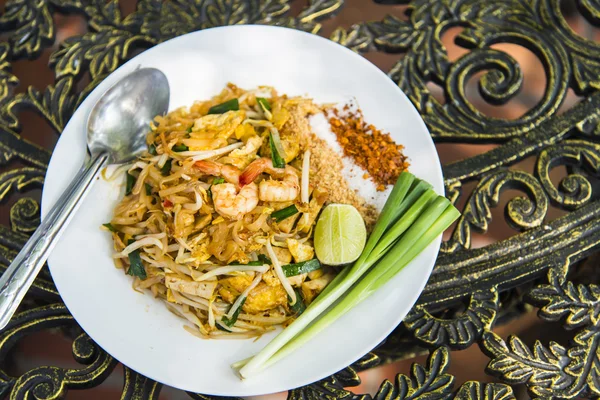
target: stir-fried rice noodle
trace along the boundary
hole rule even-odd
[[[293,276],[285,276],[290,264],[310,261],[314,256],[312,233],[318,211],[309,207],[315,190],[321,197],[318,203],[324,206],[328,188],[311,179],[310,134],[297,128],[297,122],[320,110],[309,98],[289,98],[268,87],[247,91],[230,84],[217,97],[155,117],[147,137],[148,151],[133,163],[116,169],[112,174],[130,174],[127,193],[116,207],[108,229],[113,232],[115,265],[133,276],[133,289],[140,291],[146,290],[166,303],[169,310],[187,322],[185,329],[202,338],[252,338],[271,330],[277,325],[290,323],[297,315],[297,302],[310,303],[330,280],[320,278],[335,271],[328,267]],[[239,108],[208,110],[234,99],[238,100]],[[285,169],[276,163],[275,155],[281,148]],[[301,221],[311,221],[306,227]]]

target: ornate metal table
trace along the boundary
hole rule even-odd
[[[388,75],[404,90],[422,115],[437,143],[478,143],[474,155],[444,165],[446,194],[464,213],[446,239],[429,283],[406,320],[377,348],[352,365],[322,381],[289,392],[290,399],[316,399],[371,398],[350,391],[361,382],[357,372],[428,351],[430,356],[424,365],[415,364],[408,375],[399,374],[394,382],[384,380],[374,397],[378,399],[473,398],[506,399],[515,397],[511,385],[525,384],[530,396],[538,398],[600,396],[600,295],[597,252],[600,239],[600,45],[572,29],[565,16],[565,3],[558,0],[416,0],[405,6],[398,0],[167,0],[110,1],[100,0],[7,0],[0,18],[0,149],[0,266],[4,270],[39,222],[39,193],[51,153],[22,129],[27,109],[37,112],[58,135],[79,103],[104,77],[137,52],[181,34],[220,25],[248,23],[283,25],[327,36],[353,50],[375,58],[388,53],[379,64],[393,63]],[[43,329],[58,329],[72,341],[72,353],[80,368],[36,367],[12,377],[7,366],[0,370],[0,394],[15,399],[63,398],[70,389],[88,389],[101,384],[118,364],[83,333],[64,306],[47,272],[41,273],[20,311],[0,334],[0,360],[4,360],[18,341]],[[545,73],[545,87],[536,101],[518,118],[494,118],[479,110],[468,97],[469,80],[478,82],[479,95],[490,105],[503,105],[520,93],[525,78],[519,63],[499,46],[510,42],[532,51]],[[573,333],[569,342],[537,341],[530,346],[514,335],[503,341],[492,328],[538,306],[542,320],[556,321]],[[477,343],[490,361],[485,371],[499,379],[497,384],[469,381],[459,386],[448,372],[451,350],[464,349]],[[51,52],[49,64],[56,80],[44,88],[21,88],[10,67]],[[162,386],[124,367],[123,399],[157,399]],[[87,20],[87,32],[66,39],[52,51],[58,15],[82,15]],[[488,236],[491,219],[503,219],[513,229],[507,237],[483,247],[473,246],[474,238]],[[577,11],[591,24],[600,24],[600,1],[578,0]],[[459,26],[456,43],[466,51],[452,60],[442,35]],[[361,10],[362,20],[372,9],[391,15],[371,21],[343,19],[348,9]],[[564,112],[558,110],[573,92],[582,98]],[[211,396],[189,393],[192,398],[207,399]]]

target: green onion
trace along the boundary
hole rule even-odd
[[[208,197],[212,199],[212,192],[211,188],[215,185],[224,183],[226,181],[222,178],[215,178],[210,186],[207,191]]]
[[[281,143],[280,137],[277,131],[272,131],[269,136],[269,144],[271,152],[272,163],[275,168],[285,168],[285,152]]]
[[[440,196],[426,210],[384,258],[354,287],[345,295],[341,301],[328,311],[326,316],[310,325],[287,344],[272,357],[268,361],[265,368],[280,360],[313,337],[372,294],[399,272],[459,217],[460,213],[450,203],[447,199]]]
[[[266,264],[271,265],[272,263],[271,259],[267,257],[267,256],[263,254],[259,254],[258,256],[258,260],[262,262],[262,264]]]
[[[130,275],[138,277],[143,280],[146,279],[147,275],[140,256],[139,249],[137,249],[129,253],[128,258],[129,258],[130,266],[127,272]],[[128,240],[128,244],[134,243],[134,240]]]
[[[338,275],[296,320],[239,370],[240,375],[246,378],[255,374],[292,352],[388,281],[422,251],[460,215],[447,199],[432,192],[429,185],[417,179],[411,174],[406,172],[401,174],[389,197],[360,257],[353,266],[343,269]]]
[[[269,102],[266,98],[260,97],[255,98],[263,110],[271,111],[271,106]]]
[[[150,184],[146,183],[145,182],[145,187],[146,195],[151,195],[152,191],[152,186]]]
[[[259,261],[251,261],[244,265],[253,266],[262,266],[263,264],[263,262]]]
[[[189,151],[189,147],[183,144],[177,144],[172,147],[172,150],[175,152]]]
[[[290,304],[290,308],[295,315],[298,316],[302,314],[305,311],[306,307],[302,293],[298,288],[295,288],[294,291],[296,294],[296,301],[293,305],[291,304]],[[292,303],[291,302],[291,299],[288,295],[288,303]]]
[[[106,223],[102,225],[107,228],[109,231],[113,232],[117,232],[117,231],[114,226],[110,223]]]
[[[271,214],[271,218],[275,219],[278,222],[280,222],[298,213],[299,212],[296,206],[292,204],[292,205],[289,206],[274,212]]]
[[[232,315],[231,318],[228,318],[227,315],[223,315],[222,319],[221,320],[226,326],[231,327],[234,325],[238,318],[238,317],[242,310],[242,306],[243,306],[247,298],[245,297],[244,297],[238,307]]]
[[[156,146],[154,144],[150,144],[148,150],[148,152],[152,155],[157,155]]]
[[[299,263],[283,265],[282,269],[286,277],[290,277],[310,272],[322,268],[320,263],[317,258],[305,261]]]
[[[172,165],[172,159],[168,159],[165,163],[161,169],[161,174],[164,176],[168,176],[170,173]]]
[[[229,111],[235,111],[239,110],[239,103],[237,98],[225,102],[214,106],[209,109],[208,114],[222,114]]]
[[[125,195],[130,195],[132,192],[133,186],[134,186],[136,181],[136,177],[128,173],[126,175],[126,188]]]

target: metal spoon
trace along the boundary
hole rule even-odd
[[[170,92],[167,78],[161,71],[151,68],[138,68],[111,87],[97,102],[89,115],[87,139],[89,154],[89,161],[76,176],[37,229],[12,262],[0,279],[0,329],[5,328],[66,227],[70,216],[87,193],[95,176],[107,163],[118,164],[132,160],[146,148],[145,136],[150,122],[157,115],[167,113]]]

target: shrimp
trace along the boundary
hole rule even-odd
[[[255,183],[251,183],[241,188],[238,193],[236,186],[231,183],[222,183],[224,184],[213,185],[211,189],[213,202],[216,211],[222,216],[238,220],[242,218],[246,214],[252,211],[258,204],[258,188]]]
[[[272,180],[264,180],[259,183],[259,198],[261,201],[274,202],[293,201],[298,197],[299,191],[299,178],[295,168],[288,165],[284,168],[277,168],[273,167],[272,160],[265,158],[260,158],[251,163],[242,173],[239,178],[240,187],[254,181],[261,173],[265,172],[275,177],[282,177],[282,181]]]
[[[195,161],[194,166],[203,173],[210,175],[223,177],[226,181],[237,186],[239,183],[241,171],[238,168],[208,160]]]

